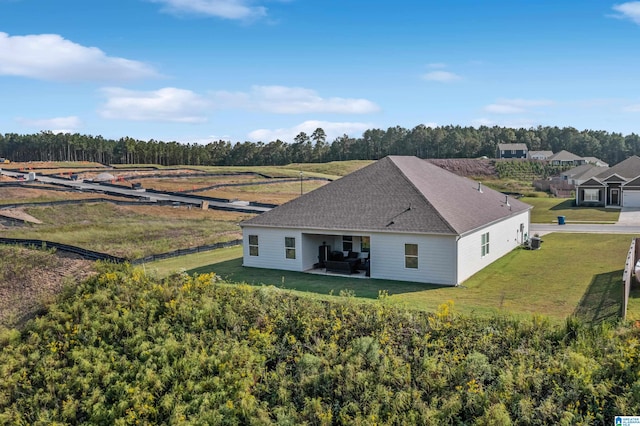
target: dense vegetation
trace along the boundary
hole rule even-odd
[[[536,161],[500,161],[495,163],[495,168],[499,178],[502,179],[511,179],[526,180],[545,179],[552,176],[556,176],[565,171],[575,166],[571,165],[559,165],[555,166],[544,162]]]
[[[45,132],[30,135],[0,134],[0,157],[6,157],[14,161],[93,161],[101,163],[183,165],[282,165],[286,164],[351,160],[374,160],[389,155],[415,155],[422,158],[474,158],[483,156],[495,157],[498,143],[525,143],[530,150],[549,150],[556,152],[564,149],[581,156],[595,156],[613,165],[640,150],[640,136],[635,134],[625,135],[601,131],[587,130],[579,131],[574,128],[545,127],[513,129],[501,127],[471,127],[447,126],[432,128],[419,124],[411,130],[397,126],[386,129],[371,129],[364,132],[362,137],[354,138],[344,135],[331,142],[327,142],[325,132],[320,127],[310,135],[302,132],[292,141],[247,142],[235,143],[219,140],[206,144],[167,142],[153,140],[143,141],[127,137],[116,140],[101,137],[76,134],[56,134]]]
[[[140,270],[109,270],[77,287],[44,316],[30,323],[24,331],[0,330],[0,424],[50,424],[56,421],[77,424],[191,423],[206,424],[611,424],[615,414],[640,412],[640,331],[607,325],[586,329],[571,319],[561,328],[550,327],[540,316],[521,322],[506,318],[482,319],[456,316],[446,303],[434,315],[402,310],[387,304],[384,291],[377,302],[364,304],[347,297],[329,303],[298,297],[272,287],[257,288],[220,283],[211,275],[170,277],[161,282],[150,278]]]

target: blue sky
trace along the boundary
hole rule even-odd
[[[269,142],[278,138],[290,143],[297,133],[323,127],[330,141],[344,133],[357,137],[370,128],[452,125],[527,127],[544,125],[640,134],[640,2],[513,0],[390,1],[274,0],[56,0],[0,0],[0,133],[35,133],[46,130],[96,135],[200,143],[220,139]]]

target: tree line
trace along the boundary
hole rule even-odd
[[[206,144],[170,142],[151,140],[145,141],[127,137],[116,140],[98,136],[64,133],[56,134],[47,131],[26,135],[12,133],[0,134],[0,156],[15,161],[86,161],[114,164],[206,165],[275,165],[352,160],[376,160],[388,155],[414,155],[421,158],[458,158],[495,157],[498,143],[525,143],[531,151],[546,150],[555,152],[566,150],[581,156],[595,156],[613,165],[640,150],[640,136],[633,133],[625,136],[619,133],[596,130],[578,130],[571,127],[544,127],[515,129],[495,126],[467,127],[453,126],[430,127],[419,125],[411,129],[396,126],[385,129],[368,129],[358,139],[345,134],[329,142],[324,129],[318,128],[311,135],[301,132],[292,141],[248,142],[212,141]]]

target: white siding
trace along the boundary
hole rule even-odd
[[[360,235],[370,236],[370,274],[372,278],[450,285],[455,285],[460,283],[522,243],[525,235],[529,236],[529,212],[527,211],[460,238],[453,236],[344,232],[345,235],[353,235],[353,251],[360,251]],[[331,246],[331,250],[342,250],[342,234],[339,230],[332,235],[323,230],[278,229],[244,226],[243,231],[243,266],[298,271],[304,271],[312,268],[318,261],[318,248],[324,242]],[[418,244],[418,269],[405,268],[405,244]],[[296,241],[296,259],[285,259],[285,237],[293,237]],[[259,240],[259,256],[249,256],[249,235],[257,235]],[[481,235],[487,231],[490,235],[490,249],[488,255],[481,257]],[[519,231],[523,223],[523,232]]]
[[[266,228],[250,227],[243,227],[243,265],[254,267],[286,270],[297,271],[302,271],[302,263],[303,251],[301,247],[302,237],[300,230],[287,230]],[[285,237],[292,237],[296,239],[296,259],[287,259],[285,255]],[[257,235],[259,242],[259,256],[249,256],[249,235]]]
[[[379,234],[371,234],[371,274],[372,278],[451,285],[456,284],[455,279],[455,246],[456,236],[441,236],[398,234]],[[418,269],[405,268],[405,244],[418,244]]]
[[[523,241],[524,235],[529,236],[529,210],[520,214],[502,221],[478,230],[459,239],[458,244],[458,248],[457,283],[459,284],[480,270],[520,245]],[[481,248],[482,234],[489,232],[489,254],[483,257]],[[520,226],[522,223],[524,227],[524,232],[520,233]]]

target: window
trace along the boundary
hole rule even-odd
[[[481,239],[481,256],[483,257],[489,254],[489,245],[490,247],[489,232],[482,234]]]
[[[591,201],[591,202],[595,201],[595,202],[599,201],[599,193],[600,193],[599,189],[584,189],[584,201],[586,202]]]
[[[361,247],[360,251],[363,252],[370,252],[370,237],[366,236],[362,236],[361,239]]]
[[[409,268],[416,269],[418,268],[418,244],[405,244],[405,268]]]
[[[290,237],[285,237],[285,246],[286,258],[289,259],[296,259],[295,239],[296,238]]]
[[[252,256],[259,256],[258,237],[257,235],[249,235],[249,255]]]
[[[351,236],[344,236],[342,237],[343,241],[343,251],[352,251],[353,249],[353,237]]]

